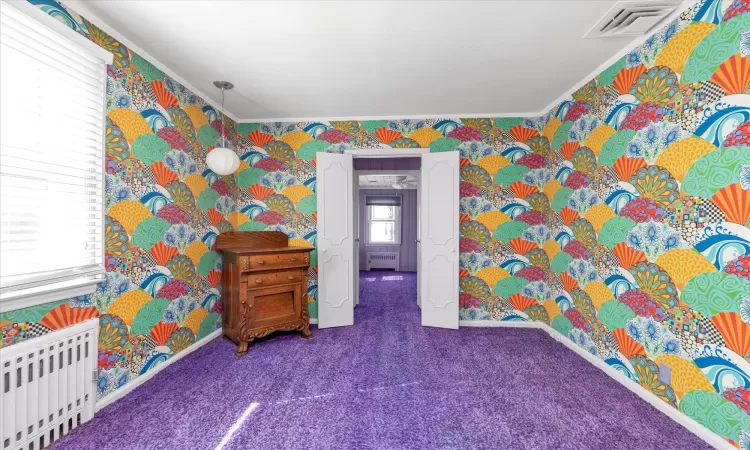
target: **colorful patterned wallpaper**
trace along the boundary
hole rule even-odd
[[[515,320],[544,322],[688,416],[737,445],[750,448],[750,168],[750,1],[707,0],[698,3],[584,86],[542,118],[400,120],[238,124],[243,164],[237,178],[239,192],[234,227],[248,230],[271,229],[286,232],[297,245],[315,246],[315,152],[374,147],[428,147],[434,152],[457,150],[461,155],[461,234],[460,313],[463,320]],[[313,267],[309,292],[312,317],[316,317],[316,279]]]
[[[212,250],[215,238],[220,232],[233,229],[228,219],[235,209],[233,177],[219,177],[205,167],[205,155],[219,140],[222,118],[211,106],[141,57],[74,12],[51,0],[30,0],[33,4],[115,55],[113,64],[107,70],[105,239],[107,279],[93,295],[0,314],[1,347],[99,316],[101,325],[99,340],[99,398],[168,359],[220,327],[220,286],[221,260],[218,253]],[[224,117],[226,127],[233,141],[235,124]]]
[[[695,420],[735,444],[750,447],[750,119],[750,0],[706,0],[697,4],[542,117],[236,124],[226,121],[242,163],[235,177],[218,178],[204,167],[205,153],[218,139],[219,115],[209,105],[79,16],[53,2],[31,1],[117,55],[108,77],[107,283],[93,296],[0,315],[2,346],[101,314],[100,396],[113,390],[219,327],[220,259],[211,249],[215,235],[224,230],[280,230],[289,235],[292,245],[316,246],[315,154],[321,151],[340,152],[347,148],[428,147],[433,151],[461,152],[461,235],[460,312],[462,320],[515,320],[544,322]],[[314,251],[308,294],[311,317],[317,317],[316,255]]]
[[[705,427],[745,449],[750,447],[750,228],[750,35],[750,1],[707,0],[692,7],[556,107],[542,133],[543,149],[537,152],[531,142],[526,143],[534,153],[546,159],[544,175],[529,166],[513,175],[528,186],[533,179],[546,198],[532,209],[543,213],[547,221],[543,230],[516,215],[511,223],[521,239],[534,236],[549,258],[531,259],[507,279],[532,279],[518,273],[525,269],[548,281],[553,300],[543,303],[551,326]],[[528,297],[520,280],[517,286],[504,293]],[[534,309],[534,300],[525,300]]]

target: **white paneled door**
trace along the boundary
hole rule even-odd
[[[459,234],[459,152],[443,152],[422,154],[420,196],[420,256],[419,275],[422,325],[436,327],[458,329],[458,310]]]
[[[318,303],[319,327],[323,328],[353,325],[354,315],[354,263],[354,218],[355,214],[353,192],[354,181],[353,160],[350,154],[321,153],[317,153],[317,177],[316,182],[318,217],[318,234],[317,238],[318,254]]]

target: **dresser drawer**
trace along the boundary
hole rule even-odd
[[[255,271],[260,270],[289,268],[296,267],[304,267],[309,265],[309,253],[303,252],[298,253],[291,253],[264,255],[247,256],[244,264],[245,270]]]
[[[247,280],[247,288],[252,289],[285,284],[297,283],[302,281],[305,275],[303,271],[299,269],[295,270],[283,271],[269,273],[249,274]]]

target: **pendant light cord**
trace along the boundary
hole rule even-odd
[[[222,116],[220,117],[222,134],[222,143],[225,148],[226,148],[226,141],[224,124],[223,120],[224,110],[224,97],[225,89],[223,86],[221,89],[221,114]]]

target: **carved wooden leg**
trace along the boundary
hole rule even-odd
[[[238,345],[236,352],[236,356],[238,357],[242,357],[246,355],[248,350],[248,342],[240,342]]]
[[[301,334],[302,338],[307,339],[311,338],[310,326],[309,319],[309,311],[307,305],[305,304],[302,309],[301,319],[302,323]]]

